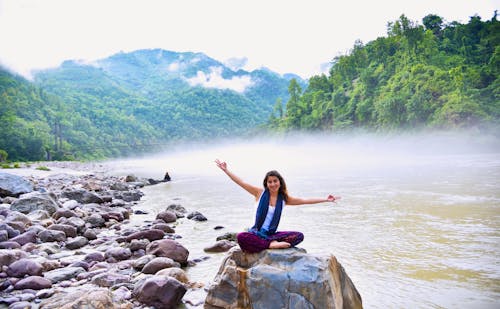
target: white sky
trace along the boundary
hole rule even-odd
[[[279,73],[295,73],[305,78],[321,72],[321,67],[338,55],[346,53],[357,39],[368,42],[380,36],[385,36],[387,22],[396,20],[403,13],[412,20],[420,22],[426,14],[436,14],[448,21],[468,22],[470,16],[477,14],[484,20],[491,19],[495,9],[500,9],[500,0],[347,0],[343,1],[329,0],[147,0],[0,0],[0,64],[28,77],[30,69],[58,66],[64,60],[93,60],[103,58],[121,51],[127,52],[147,48],[159,48],[181,52],[188,51],[201,52],[224,63],[229,58],[247,58],[245,69],[249,70],[264,66]]]

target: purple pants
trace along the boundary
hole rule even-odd
[[[287,242],[291,244],[292,248],[304,240],[304,236],[301,232],[289,231],[280,231],[282,232],[277,232],[269,237],[268,239],[263,239],[256,235],[252,233],[248,232],[242,232],[237,234],[237,240],[240,247],[244,252],[251,253],[257,253],[269,248],[270,243],[273,241]]]

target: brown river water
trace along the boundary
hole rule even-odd
[[[209,284],[216,274],[224,254],[206,254],[203,248],[214,243],[216,237],[226,232],[241,231],[253,224],[255,205],[253,197],[233,183],[213,162],[217,158],[227,161],[229,168],[247,182],[260,186],[267,170],[276,169],[285,177],[290,195],[298,197],[326,197],[330,192],[343,198],[338,202],[285,208],[280,225],[280,230],[299,230],[305,234],[305,240],[299,246],[314,254],[334,254],[344,267],[362,296],[365,308],[500,308],[500,144],[498,138],[462,132],[398,136],[295,136],[262,140],[239,140],[179,146],[164,153],[136,159],[126,159],[110,162],[116,175],[127,173],[158,179],[168,170],[173,181],[144,188],[145,196],[136,207],[151,212],[144,216],[134,216],[134,220],[149,220],[172,203],[181,204],[189,210],[198,210],[209,219],[205,222],[179,220],[175,231],[183,237],[179,240],[190,252],[190,259],[206,256],[211,257],[188,270],[191,280]],[[224,226],[223,230],[213,230],[217,225]]]

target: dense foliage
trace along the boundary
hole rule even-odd
[[[8,160],[83,159],[113,157],[152,151],[176,141],[214,138],[244,133],[257,126],[265,123],[275,100],[288,97],[287,86],[290,80],[266,69],[249,72],[229,70],[222,64],[200,53],[179,53],[162,50],[142,50],[129,53],[120,53],[92,64],[85,64],[67,60],[59,68],[37,72],[33,83],[0,69],[0,152],[0,160],[8,155]],[[222,87],[206,87],[202,84],[190,84],[192,78],[203,82],[212,80],[221,83]],[[223,87],[226,82],[229,88],[239,86],[238,82],[247,83],[246,89],[237,91]],[[202,79],[196,79],[201,73]]]
[[[381,37],[365,45],[357,41],[350,53],[335,58],[328,76],[322,75],[312,77],[307,88],[303,91],[299,84],[291,80],[289,87],[289,98],[284,109],[278,101],[269,121],[270,129],[293,130],[337,130],[349,128],[396,129],[427,127],[447,128],[471,126],[486,123],[498,123],[500,112],[500,84],[499,80],[500,60],[500,26],[495,14],[491,20],[483,22],[479,16],[473,16],[467,24],[453,22],[445,24],[442,18],[436,15],[429,15],[423,18],[423,25],[411,21],[403,15],[397,21],[389,23],[387,37]]]

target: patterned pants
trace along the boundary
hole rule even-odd
[[[289,231],[280,231],[282,232],[277,232],[269,237],[268,239],[263,239],[256,235],[252,233],[248,232],[242,232],[237,234],[237,240],[240,247],[244,252],[251,253],[257,253],[269,248],[270,243],[273,241],[287,242],[291,244],[292,248],[304,240],[304,236],[301,232]]]

